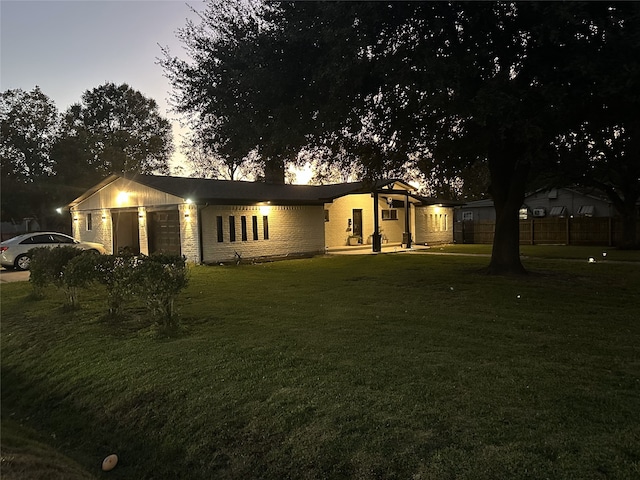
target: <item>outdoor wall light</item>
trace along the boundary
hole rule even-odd
[[[59,207],[55,209],[58,214],[62,214],[62,209],[63,208]]]
[[[189,198],[187,199],[186,200],[186,204],[190,204],[189,205],[193,203],[193,200]]]
[[[127,203],[129,200],[129,192],[124,191],[120,191],[116,196],[116,200],[117,204],[121,205]]]
[[[258,203],[259,209],[260,214],[264,216],[269,214],[271,208],[270,206],[271,202],[270,201],[266,201],[264,202],[260,202]]]

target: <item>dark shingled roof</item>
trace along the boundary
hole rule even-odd
[[[275,184],[271,183],[206,179],[195,178],[141,175],[137,175],[129,178],[143,185],[183,198],[190,198],[196,202],[203,202],[237,204],[263,202],[269,201],[275,204],[321,204],[332,199],[351,193],[362,190],[363,186],[361,182],[320,186],[306,185]]]
[[[76,199],[67,206],[75,206],[102,188],[119,178],[123,178],[160,191],[185,199],[190,199],[197,203],[226,204],[253,204],[263,202],[269,202],[282,205],[316,205],[325,203],[349,194],[372,192],[372,186],[364,182],[357,182],[326,185],[302,185],[278,184],[259,182],[236,181],[181,177],[147,175],[138,174],[134,175],[111,175]],[[400,180],[379,180],[374,186],[378,189],[391,186],[396,182],[405,183]]]

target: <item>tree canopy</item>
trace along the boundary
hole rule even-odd
[[[59,122],[58,110],[52,100],[43,93],[38,86],[28,93],[19,89],[4,91],[0,96],[0,156],[2,176],[2,220],[20,221],[25,217],[38,216],[41,212],[41,206],[49,193],[49,181],[55,173],[51,152],[57,137]]]
[[[71,161],[71,167],[82,165],[100,178],[112,173],[169,173],[168,162],[173,149],[172,133],[170,123],[160,115],[156,101],[146,97],[126,84],[118,85],[107,83],[83,93],[81,102],[71,106],[64,114],[61,130],[61,148],[75,148],[75,158],[58,158],[60,168],[65,161]]]
[[[2,219],[8,221],[20,222],[24,217],[38,217],[43,228],[46,224],[46,217],[52,215],[55,208],[70,201],[110,173],[168,173],[168,163],[173,148],[171,127],[168,121],[159,114],[156,102],[125,84],[121,85],[108,83],[84,92],[81,102],[71,106],[64,114],[60,115],[52,100],[36,87],[33,91],[9,90],[1,94],[0,117],[2,128],[2,141],[0,148],[2,167]]]
[[[358,163],[367,177],[397,174],[415,166],[436,169],[439,178],[463,177],[472,164],[485,163],[497,217],[494,246],[489,272],[520,273],[518,215],[527,187],[551,178],[566,160],[559,156],[559,139],[573,138],[571,132],[594,128],[604,111],[614,113],[614,102],[629,115],[626,99],[637,94],[637,35],[632,24],[638,13],[637,3],[457,2],[287,2],[275,3],[209,1],[198,25],[191,23],[180,33],[191,59],[183,61],[166,54],[163,65],[174,87],[177,110],[199,117],[216,137],[236,143],[240,149],[256,148],[270,159],[292,158],[294,153],[311,144],[343,153],[332,157]],[[610,70],[612,58],[629,70],[619,78]],[[630,133],[634,128],[628,123],[621,129],[609,124],[609,132]],[[577,108],[586,98],[599,103],[599,108]],[[623,163],[638,162],[632,148],[625,152]]]

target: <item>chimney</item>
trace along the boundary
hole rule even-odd
[[[264,173],[264,179],[265,183],[278,184],[285,184],[285,173],[284,160],[277,158],[279,159],[269,159],[265,162]]]

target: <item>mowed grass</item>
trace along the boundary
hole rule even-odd
[[[184,330],[175,338],[162,338],[137,309],[126,320],[116,324],[103,319],[103,292],[97,289],[82,296],[83,308],[75,313],[63,313],[60,294],[52,290],[44,301],[30,300],[28,283],[2,286],[2,417],[38,430],[42,439],[100,478],[135,479],[393,479],[599,478],[634,479],[640,477],[640,264],[524,258],[525,266],[534,273],[524,278],[489,277],[478,272],[488,263],[484,257],[441,256],[418,253],[314,258],[253,265],[192,268],[190,286],[177,301]],[[111,473],[100,473],[101,460],[110,453],[117,453],[121,461]]]

